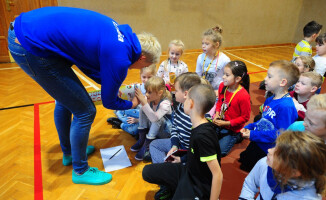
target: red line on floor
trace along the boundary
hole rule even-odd
[[[267,72],[267,70],[263,70],[263,71],[249,72],[247,73],[250,74],[255,74],[265,72]]]
[[[43,200],[43,192],[42,173],[42,166],[41,151],[41,147],[40,128],[39,107],[39,105],[48,104],[48,103],[52,103],[55,101],[48,101],[50,102],[46,102],[38,103],[34,104],[34,199],[37,200]]]
[[[42,171],[41,152],[40,131],[39,109],[39,104],[35,104],[34,107],[34,199],[37,200],[43,200],[43,192],[42,175]]]

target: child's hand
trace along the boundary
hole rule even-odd
[[[139,88],[135,88],[135,95],[140,103],[144,106],[146,103],[147,105],[147,100],[145,96],[144,96]]]
[[[167,154],[168,155],[170,155],[175,151],[179,149],[175,146],[173,146],[169,151]]]
[[[231,124],[229,123],[231,122],[222,120],[216,119],[218,120],[214,120],[214,124],[216,124],[218,126],[228,126]]]
[[[128,117],[127,119],[127,123],[130,124],[138,123],[139,121],[139,119],[131,117]]]
[[[178,156],[171,155],[171,156],[174,160],[170,162],[173,163],[181,163],[181,158]]]
[[[214,121],[221,119],[220,118],[219,112],[216,112],[214,117],[213,122],[214,124]]]
[[[215,90],[216,97],[218,98],[219,94],[218,90]]]
[[[250,130],[245,128],[243,128],[239,131],[241,132],[243,137],[246,138],[250,138]]]

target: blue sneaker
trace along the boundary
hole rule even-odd
[[[72,179],[73,183],[78,184],[99,185],[102,185],[108,183],[112,180],[112,175],[108,173],[101,171],[100,171],[96,168],[90,167],[87,171],[80,175],[77,175],[73,170],[72,173]]]
[[[70,155],[63,155],[63,159],[62,162],[64,166],[68,166],[72,164],[72,156]],[[88,156],[94,152],[95,151],[95,147],[91,145],[87,146],[87,151],[86,149],[87,156]]]

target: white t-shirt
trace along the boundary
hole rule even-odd
[[[326,71],[326,57],[322,57],[318,55],[315,55],[313,58],[315,62],[316,66],[315,64],[315,70],[314,70],[315,72],[320,74],[321,76],[325,76],[324,75]]]
[[[200,54],[197,59],[196,73],[200,76],[203,77],[210,82],[214,90],[218,90],[220,83],[223,81],[222,76],[223,78],[224,69],[225,65],[230,62],[230,58],[224,54],[225,53],[220,52],[218,57],[218,61],[216,57],[212,62],[212,60],[208,58],[205,53]],[[207,71],[207,76],[202,76],[206,74]],[[208,68],[209,64],[210,66],[209,70]],[[205,55],[206,56],[206,60],[205,57]],[[205,59],[205,64],[204,62]]]
[[[175,64],[170,62],[170,60],[164,60],[160,65],[158,69],[157,74],[156,76],[161,77],[164,79],[165,83],[170,82],[171,82],[170,77],[170,73],[174,73],[175,75],[174,79],[175,78],[184,73],[188,72],[188,66],[182,61],[177,61],[179,62]],[[164,70],[164,69],[165,63],[166,65],[167,71]]]

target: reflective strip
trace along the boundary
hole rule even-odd
[[[191,151],[194,155],[194,151],[193,148],[191,148]]]
[[[303,55],[312,55],[312,50],[311,45],[306,41],[304,40],[300,42],[296,45],[295,50],[293,54],[294,57],[298,57],[300,55],[298,54]]]
[[[206,157],[200,157],[200,161],[203,162],[207,162],[212,160],[217,159],[217,154],[214,155]]]

